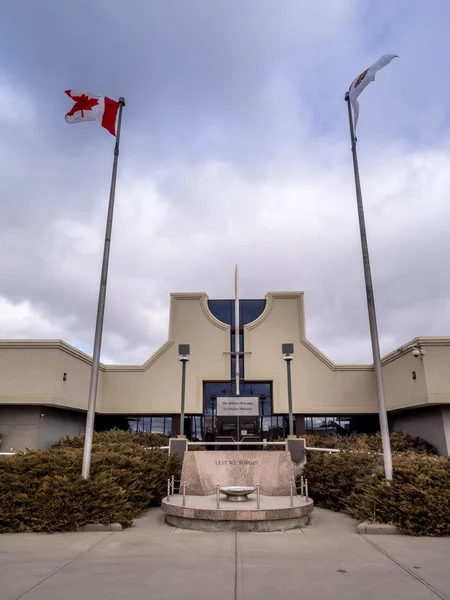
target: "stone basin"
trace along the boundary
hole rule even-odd
[[[227,496],[227,501],[240,502],[248,500],[248,496],[256,490],[256,486],[224,486],[219,488],[220,492]]]

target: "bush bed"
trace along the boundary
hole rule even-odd
[[[396,455],[394,459],[394,479],[388,486],[381,469],[377,469],[374,476],[370,477],[348,497],[346,512],[359,519],[396,525],[406,533],[414,535],[450,536],[450,459],[446,457],[438,457],[403,455]]]
[[[163,435],[155,433],[143,432],[134,433],[117,429],[113,429],[105,432],[94,433],[93,438],[93,446],[105,446],[109,449],[120,446],[154,448],[164,446],[168,446],[168,438]],[[74,438],[66,437],[60,439],[57,443],[52,446],[52,449],[59,448],[83,448],[84,444],[84,434]]]
[[[181,462],[163,450],[154,449],[168,444],[167,438],[157,434],[114,431],[94,434],[90,479],[84,480],[80,477],[84,437],[62,439],[49,450],[28,452],[17,456],[0,457],[0,532],[37,531],[69,531],[90,523],[118,522],[129,527],[134,518],[150,507],[159,503],[166,492],[167,480],[172,475],[179,479]],[[394,524],[411,535],[450,535],[450,458],[432,456],[433,448],[423,440],[394,432],[390,438],[394,455],[394,480],[389,486],[385,483],[382,467],[380,436],[306,436],[308,446],[343,449],[342,453],[309,452],[304,474],[308,480],[310,495],[319,506],[346,513],[358,519]]]
[[[168,456],[167,451],[144,449],[156,445],[152,434],[130,434],[126,432],[109,432],[95,435],[92,451],[91,474],[88,480],[81,479],[83,437],[72,440],[63,440],[49,450],[28,452],[24,454],[0,458],[0,532],[35,531],[70,531],[90,523],[102,523],[119,522],[125,527],[130,526],[134,518],[150,507],[160,502],[167,488],[167,479],[173,475],[179,477],[181,465],[176,456]]]
[[[362,434],[340,435],[327,434],[323,435],[317,434],[306,434],[305,437],[307,447],[320,447],[347,450],[357,450],[375,452],[382,452],[382,444],[380,432],[375,434]],[[413,452],[419,454],[437,454],[433,446],[420,437],[413,437],[400,432],[394,432],[390,434],[391,448],[393,453],[400,452]]]
[[[343,450],[362,451],[378,453],[382,453],[382,445],[380,432],[375,434],[352,434],[348,435],[328,434],[307,434],[300,436],[306,439],[306,447],[338,449]],[[413,437],[400,432],[393,432],[390,436],[391,446],[392,452],[410,452],[418,454],[424,454],[435,455],[436,452],[432,445],[423,439],[418,437]],[[284,446],[274,445],[268,445],[267,450],[278,451],[284,450]],[[281,437],[279,441],[284,441]]]
[[[319,506],[336,511],[345,511],[349,497],[355,493],[356,488],[360,489],[376,467],[377,455],[365,452],[339,453],[307,452],[307,463],[304,470],[304,477],[308,479],[309,494]]]
[[[426,442],[400,434],[392,444],[393,450],[400,447],[403,452],[395,452],[393,456],[394,476],[389,486],[385,481],[382,459],[377,452],[371,436],[355,436],[355,443],[351,451],[345,449],[340,453],[309,452],[304,474],[308,481],[310,495],[318,506],[344,512],[362,521],[377,522],[395,525],[406,533],[413,535],[450,535],[450,458],[429,455],[431,448]],[[350,438],[334,439],[335,447],[340,445],[347,446]],[[315,440],[315,447],[319,447],[320,440]],[[308,446],[312,446],[311,440],[307,440]],[[322,447],[334,447],[324,443]],[[396,435],[391,436],[391,443]]]

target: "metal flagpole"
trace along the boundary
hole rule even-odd
[[[239,299],[239,292],[238,271],[238,267],[236,264],[235,271],[235,358],[235,371],[236,391],[236,395],[240,395],[240,338]]]
[[[94,427],[96,400],[101,346],[103,327],[108,269],[113,217],[119,148],[122,116],[122,110],[125,105],[125,99],[121,96],[118,101],[120,105],[118,116],[118,122],[110,191],[104,246],[103,257],[95,331],[94,345],[89,392],[88,409],[87,414],[84,447],[82,469],[82,477],[85,479],[89,478],[91,458],[92,442]]]
[[[372,347],[378,401],[380,428],[381,433],[385,475],[386,480],[392,480],[393,467],[387,414],[383,380],[381,366],[381,361],[375,305],[371,272],[367,238],[363,205],[356,146],[356,138],[354,132],[353,122],[349,97],[349,92],[346,92],[345,97],[348,108],[349,121],[353,160],[354,174],[360,233],[367,301]]]

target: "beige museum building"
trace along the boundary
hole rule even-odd
[[[282,344],[293,343],[294,349],[291,365],[293,408],[296,433],[313,432],[373,432],[379,429],[373,364],[335,364],[306,338],[303,292],[275,292],[259,300],[210,300],[205,293],[171,294],[168,341],[142,365],[100,365],[95,427],[99,431],[116,427],[137,431],[153,431],[175,436],[180,429],[181,364],[179,360],[179,344],[190,344],[190,354],[186,369],[186,401],[184,429],[188,439],[206,441],[257,439],[273,440],[286,435],[288,418],[287,364],[283,358]],[[1,340],[0,348],[0,452],[47,447],[65,435],[75,436],[83,432],[86,415],[91,362],[90,357],[61,340]],[[425,437],[443,455],[450,454],[450,337],[421,337],[388,354],[382,361],[390,428]],[[238,396],[252,399],[250,412],[240,416],[223,412],[224,399]],[[236,304],[239,312],[238,332],[235,316]],[[234,352],[239,334],[239,356]],[[236,360],[238,364],[238,390],[236,376]]]

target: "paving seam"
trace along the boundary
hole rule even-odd
[[[419,576],[402,563],[395,558],[369,538],[364,534],[359,534],[364,540],[389,559],[411,576],[414,579],[432,592],[438,597],[442,600],[449,600],[448,596],[444,596],[430,584],[425,580]]]
[[[235,557],[234,566],[235,570],[234,583],[234,600],[237,600],[238,584],[238,532],[235,532],[235,545],[234,543],[235,549]]]
[[[110,532],[107,536],[98,542],[91,546],[86,550],[74,558],[69,561],[65,564],[54,571],[39,582],[23,593],[19,596],[13,599],[15,600],[20,600],[32,591],[48,580],[56,574],[61,571],[74,562],[83,556],[91,550],[113,535],[116,532]]]

